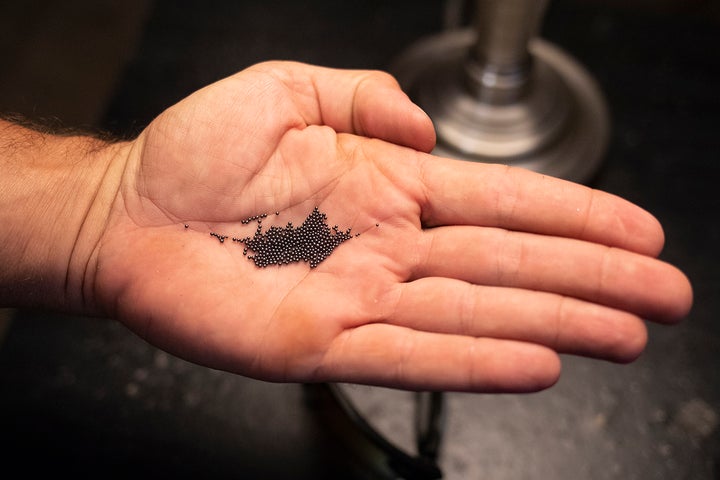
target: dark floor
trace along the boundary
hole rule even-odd
[[[620,366],[570,357],[564,359],[564,377],[554,389],[535,395],[446,395],[448,419],[440,465],[447,479],[557,479],[720,480],[720,201],[717,186],[720,179],[720,37],[717,2],[666,0],[657,12],[641,1],[634,10],[625,2],[565,1],[553,1],[543,28],[544,36],[569,51],[588,67],[605,91],[612,111],[613,133],[607,159],[592,185],[633,200],[653,212],[666,227],[667,245],[662,257],[688,272],[696,291],[696,305],[687,322],[675,328],[650,326],[650,343],[644,356],[631,366]],[[378,478],[339,426],[322,394],[300,386],[263,383],[189,364],[147,345],[114,322],[21,311],[0,313],[0,404],[0,476],[18,467],[23,475],[69,473],[95,477],[290,478]],[[0,73],[0,109],[107,129],[119,135],[132,135],[166,107],[201,86],[260,60],[283,58],[341,67],[386,68],[397,54],[420,37],[441,30],[454,20],[446,9],[453,1],[336,2],[331,0],[255,2],[247,1],[138,1],[6,2],[0,7],[0,50],[6,59]],[[343,386],[366,419],[401,448],[411,450],[413,397],[405,392],[367,387]]]

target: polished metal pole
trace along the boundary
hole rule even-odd
[[[547,0],[482,0],[475,3],[474,21],[476,40],[470,51],[465,65],[467,76],[468,86],[477,96],[480,101],[498,105],[516,102],[526,93],[530,80],[532,59],[528,47],[531,39],[537,36],[543,15],[547,6]]]

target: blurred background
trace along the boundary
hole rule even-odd
[[[667,246],[661,257],[685,270],[695,287],[696,305],[686,323],[671,328],[651,325],[647,352],[628,367],[565,356],[564,373],[558,386],[536,395],[446,395],[447,419],[439,463],[446,479],[720,479],[720,255],[720,199],[720,1],[708,0],[554,0],[543,21],[542,36],[570,53],[589,70],[602,88],[611,110],[612,132],[608,153],[591,185],[632,200],[655,214],[666,228]],[[323,405],[301,385],[265,383],[195,366],[151,347],[111,320],[60,316],[36,311],[2,310],[0,314],[0,475],[19,470],[23,475],[68,473],[78,476],[208,478],[380,478],[370,460],[346,445],[347,436],[332,428]],[[289,59],[337,67],[386,69],[397,55],[423,37],[467,24],[467,5],[461,1],[252,1],[92,0],[64,2],[31,0],[0,3],[0,110],[55,125],[107,131],[118,136],[133,136],[161,111],[198,88],[264,59]],[[365,419],[393,444],[412,453],[414,396],[407,392],[349,385],[343,387]]]

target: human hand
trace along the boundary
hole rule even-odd
[[[610,194],[518,169],[437,158],[425,153],[434,147],[432,123],[400,91],[389,76],[378,73],[333,70],[292,63],[261,63],[201,90],[164,112],[132,143],[105,229],[91,256],[83,289],[91,292],[101,312],[119,319],[150,343],[193,362],[269,381],[364,383],[402,388],[495,392],[539,390],[554,384],[559,374],[559,352],[625,362],[638,357],[647,342],[643,319],[672,324],[687,314],[692,301],[691,285],[678,269],[654,259],[664,244],[661,227],[650,214]],[[331,223],[357,234],[314,269],[303,263],[258,268],[235,241],[218,242],[209,232],[241,237],[253,234],[255,224],[241,225],[242,219],[269,212],[265,224],[300,223],[317,205]]]

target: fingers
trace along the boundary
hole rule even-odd
[[[640,355],[646,344],[647,334],[643,321],[634,315],[618,310],[560,295],[520,289],[480,286],[457,280],[444,278],[425,278],[403,285],[395,313],[387,321],[393,324],[422,331],[511,340],[540,344],[561,353],[580,355],[623,363],[633,361]]]
[[[646,319],[669,323],[682,319],[688,312],[692,303],[692,289],[686,277],[675,267],[649,257],[619,249],[572,239],[514,232],[499,228],[455,227],[442,227],[425,231],[422,244],[426,245],[420,261],[413,271],[411,278],[434,277],[453,278],[480,285],[509,287],[554,293],[572,297],[626,311]]]
[[[426,200],[423,206],[423,221],[426,226],[467,224],[502,227],[508,229],[575,238],[618,247],[652,256],[658,255],[664,243],[664,234],[658,221],[646,211],[618,197],[563,180],[538,174],[522,169],[435,158],[427,156],[421,166]]]
[[[431,151],[435,143],[434,127],[428,116],[403,93],[395,79],[390,75],[380,71],[332,69],[292,62],[265,62],[252,68],[270,71],[287,85],[296,96],[297,103],[307,124],[316,125],[328,125],[339,132],[355,134],[380,139],[426,152]]]
[[[387,324],[368,324],[345,332],[338,337],[327,352],[314,380],[369,384],[415,390],[469,391],[476,392],[532,392],[550,387],[557,381],[560,371],[560,362],[555,352],[542,346],[513,341],[424,332]]]

